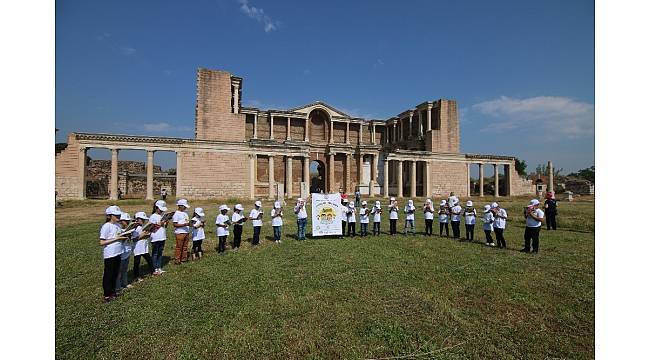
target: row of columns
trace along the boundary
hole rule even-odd
[[[478,163],[479,171],[479,197],[484,197],[484,182],[485,184],[484,175],[484,165],[492,165],[494,169],[494,180],[495,192],[494,196],[499,198],[499,175],[498,166],[501,164],[490,164]],[[505,171],[506,181],[510,182],[510,165],[505,164]],[[469,174],[471,163],[468,163],[468,194],[471,194],[470,187],[471,187]],[[510,192],[511,185],[509,182],[506,186],[507,190],[506,190],[508,196]]]
[[[114,200],[118,200],[118,161],[119,149],[111,149],[111,171],[109,187],[109,199]],[[146,177],[146,200],[154,200],[153,188],[154,168],[154,150],[147,150]],[[80,198],[85,199],[86,195],[86,167],[87,147],[80,147],[79,161],[80,183]],[[180,168],[180,158],[177,152],[177,174]],[[178,193],[179,185],[179,177],[177,176],[177,182],[176,187]]]
[[[417,197],[417,160],[390,160],[386,159],[384,163],[384,197],[388,197],[389,191],[389,165],[391,161],[397,162],[397,193],[396,197],[400,198],[404,197],[403,190],[403,172],[404,166],[403,164],[405,161],[410,163],[410,197]],[[430,167],[430,161],[424,161],[425,166],[424,177],[424,193],[426,197],[431,194]]]
[[[275,184],[275,175],[274,171],[275,167],[275,156],[281,156],[285,158],[285,181],[286,185],[285,192],[288,198],[293,198],[293,158],[296,156],[290,155],[276,155],[268,154],[268,174],[269,198],[275,198],[276,195],[274,186]],[[256,198],[255,189],[255,185],[257,181],[257,155],[254,154],[249,155],[250,193],[250,198],[252,199]],[[301,156],[303,159],[303,179],[308,189],[310,185],[309,170],[310,159],[309,156]]]
[[[413,111],[409,111],[408,117],[399,118],[398,120],[393,123],[393,139],[399,139],[396,141],[403,141],[412,137],[413,135],[412,127],[413,123]],[[432,130],[432,104],[427,104],[426,110],[422,109],[417,109],[418,113],[418,137],[422,137],[424,132],[423,119],[424,118],[423,113],[426,113],[426,130],[427,132]],[[402,121],[406,121],[404,120],[408,119],[408,138],[405,138],[405,134],[406,135],[402,129]]]

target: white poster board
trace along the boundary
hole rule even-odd
[[[313,193],[312,196],[312,236],[341,235],[343,230],[342,227],[342,221],[341,200],[340,193],[325,194]]]

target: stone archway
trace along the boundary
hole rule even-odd
[[[310,193],[320,193],[327,192],[327,186],[326,188],[327,180],[327,175],[326,167],[325,163],[319,160],[312,160],[309,165],[310,187]]]
[[[329,142],[330,130],[330,119],[329,114],[325,111],[321,109],[315,109],[310,112],[308,116],[309,120],[309,136],[310,142],[322,144],[325,144]]]

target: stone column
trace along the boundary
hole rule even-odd
[[[372,128],[371,143],[374,145],[376,145],[376,127],[374,123],[372,124]]]
[[[362,144],[363,142],[363,124],[359,124],[359,133],[358,144]]]
[[[431,161],[426,161],[425,164],[425,197],[430,197],[432,193],[431,184],[432,180],[431,173]]]
[[[374,196],[376,195],[375,190],[375,184],[378,184],[377,178],[378,176],[378,154],[373,154],[372,157],[371,173],[370,188],[370,196]]]
[[[182,158],[181,153],[177,151],[176,154],[176,171],[176,191],[174,195],[179,199],[182,195],[182,176],[181,178],[182,172]]]
[[[548,161],[548,178],[547,191],[553,192],[554,190],[554,180],[553,165],[551,161]]]
[[[249,154],[249,179],[250,185],[249,187],[250,195],[249,195],[251,200],[255,199],[255,190],[256,176],[255,177],[256,170],[256,154]]]
[[[348,153],[347,155],[346,153],[345,172],[344,170],[345,178],[345,191],[346,193],[350,193],[351,182],[350,169],[350,165],[352,161],[352,154]]]
[[[409,139],[412,138],[412,121],[413,115],[411,112],[409,115],[409,126],[408,137]]]
[[[470,197],[471,195],[471,176],[470,171],[471,167],[471,163],[468,163],[467,166],[467,196]]]
[[[393,142],[396,143],[397,141],[397,128],[396,123],[393,123]]]
[[[274,116],[272,115],[270,115],[270,139],[274,139]]]
[[[495,193],[495,197],[499,197],[499,173],[498,164],[494,164],[494,179]]]
[[[253,139],[257,139],[257,129],[258,117],[256,112],[254,115],[253,133]]]
[[[269,155],[268,160],[268,170],[269,192],[269,198],[274,200],[275,196],[275,189],[274,168],[274,157],[273,155]]]
[[[291,140],[291,129],[290,131],[291,125],[291,118],[289,117],[287,117],[287,127],[286,140]]]
[[[508,165],[504,165],[504,175],[506,183],[505,196],[511,196],[511,187],[512,189],[511,176],[512,167],[509,163]]]
[[[403,195],[403,178],[402,174],[403,170],[403,162],[402,160],[398,160],[397,179],[397,188],[398,186],[397,193],[397,197],[402,199]]]
[[[433,106],[429,105],[427,107],[427,131],[431,131],[432,130],[431,123],[431,118],[432,112],[431,114],[432,107]]]
[[[86,198],[86,162],[87,148],[83,147],[80,147],[78,166],[79,166],[79,178],[80,182],[79,193],[79,198],[83,200]]]
[[[307,142],[309,141],[309,118],[306,118],[305,121],[305,130],[304,141]]]
[[[336,192],[335,185],[336,184],[335,179],[335,170],[334,172],[335,164],[335,154],[330,152],[329,157],[328,172],[329,172],[328,176],[329,190],[330,193]]]
[[[239,84],[235,83],[234,86],[234,91],[233,95],[234,97],[234,101],[233,112],[236,114],[240,113],[239,112]]]
[[[146,177],[147,175],[146,184],[146,200],[154,200],[153,187],[153,183],[154,161],[154,150],[147,150],[147,162]]]
[[[383,181],[384,193],[384,197],[387,198],[389,193],[389,160],[385,159],[384,162],[384,177]]]
[[[417,181],[416,183],[417,177],[417,161],[411,161],[411,176],[410,180],[411,184],[410,194],[411,198],[415,198],[416,196],[416,191]]]
[[[346,123],[345,141],[346,144],[348,144],[350,143],[349,138],[350,127],[349,126],[350,124],[348,120]]]
[[[333,135],[334,133],[333,120],[330,120],[330,143],[334,143],[334,135]]]
[[[479,196],[482,197],[484,196],[484,187],[483,164],[481,163],[478,164],[479,168]]]
[[[118,200],[118,155],[119,149],[112,149],[111,168],[110,191],[110,200]]]
[[[305,156],[303,159],[303,181],[306,185],[308,193],[310,193],[310,171],[309,173],[310,160],[309,156]]]
[[[292,187],[293,183],[293,167],[292,162],[293,164],[293,159],[290,155],[285,157],[286,164],[285,169],[286,169],[285,180],[285,193],[287,194],[287,198],[292,198],[293,196],[293,191]]]
[[[423,116],[422,115],[422,111],[418,111],[418,137],[422,137],[423,135],[423,131],[422,120]]]

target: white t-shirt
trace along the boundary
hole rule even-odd
[[[356,221],[356,215],[355,217],[356,212],[354,208],[348,208],[347,213],[347,221],[350,223],[355,223]]]
[[[462,209],[459,205],[457,205],[453,207],[452,206],[451,211],[452,215],[451,216],[451,221],[460,221],[460,220]]]
[[[133,244],[126,241],[125,241],[121,244],[123,244],[123,251],[121,255],[121,260],[124,260],[129,259],[133,250]]]
[[[230,218],[226,215],[221,214],[217,215],[215,224],[218,225],[227,225],[226,223],[229,219]],[[228,227],[224,227],[218,226],[217,229],[217,236],[226,236],[230,233]]]
[[[398,213],[397,206],[390,206],[389,204],[389,219],[393,219],[397,220],[398,218]]]
[[[484,213],[483,222],[483,230],[487,230],[491,231],[493,230],[493,226],[494,216],[492,212],[490,211],[486,213]]]
[[[260,218],[260,220],[255,220],[262,211],[257,209],[252,209],[249,214],[249,218],[252,219],[253,219],[252,222],[253,227],[262,226],[263,222]]]
[[[205,238],[205,234],[204,230],[202,221],[199,217],[195,217],[191,219],[194,223],[192,229],[192,239],[193,241],[204,240]]]
[[[507,213],[505,209],[501,208],[500,207],[496,214],[500,216],[499,217],[495,217],[494,227],[497,228],[501,229],[505,229],[506,225]]]
[[[371,211],[371,212],[373,215],[373,222],[381,222],[381,214],[379,210],[381,210],[374,207],[373,208]]]
[[[476,210],[474,209],[471,210],[465,209],[465,224],[468,225],[474,225],[476,222]]]
[[[457,196],[453,195],[454,196],[450,196],[447,200],[448,204],[450,204],[450,207],[453,203],[454,205],[459,200]]]
[[[406,220],[415,220],[415,206],[409,206],[407,205],[404,210],[407,215],[406,216]]]
[[[236,224],[237,221],[239,221],[245,217],[240,213],[234,212],[231,217],[231,220],[233,224]],[[243,222],[242,224],[238,224],[243,226]]]
[[[300,219],[306,219],[307,217],[307,213],[306,208],[305,206],[299,207],[300,206],[295,206],[294,209],[294,213],[297,213],[297,218]]]
[[[433,211],[435,210],[433,206],[431,206],[430,209],[432,211],[424,211],[424,218],[427,220],[432,220],[434,219],[434,215]]]
[[[140,235],[142,232],[143,226],[140,225],[136,227],[136,229],[132,234],[132,238],[136,241],[135,244],[133,251],[135,256],[139,255],[142,255],[146,253],[148,253],[148,238],[137,240]]]
[[[541,221],[538,221],[530,216],[526,216],[526,226],[529,227],[541,227],[542,223]],[[537,208],[534,212],[537,217],[542,218],[544,217],[544,213],[541,209]]]
[[[175,234],[186,234],[190,232],[189,225],[189,217],[187,213],[179,210],[177,210],[174,214],[172,218],[172,222],[178,224],[187,224],[187,226],[181,227],[175,227],[175,231],[174,229]]]
[[[154,232],[152,232],[150,237],[151,241],[151,242],[164,241],[166,240],[166,229],[162,226],[159,228]],[[149,222],[151,223],[160,225],[161,223],[162,216],[156,213],[153,213],[149,218]]]
[[[272,219],[272,226],[282,226],[283,224],[282,216],[272,217],[276,215],[276,213],[281,215],[283,214],[282,210],[279,210],[274,208],[271,213]]]
[[[448,223],[449,217],[449,215],[445,212],[443,210],[439,210],[442,211],[439,214],[439,222],[442,223]]]
[[[116,238],[121,230],[121,228],[116,224],[107,222],[102,225],[100,232],[100,239],[107,240]],[[114,257],[122,254],[124,250],[123,245],[121,241],[116,241],[103,247],[103,258],[105,259]]]
[[[359,210],[359,211],[360,222],[365,224],[369,223],[369,215],[368,217],[370,210],[367,208],[361,207]]]

